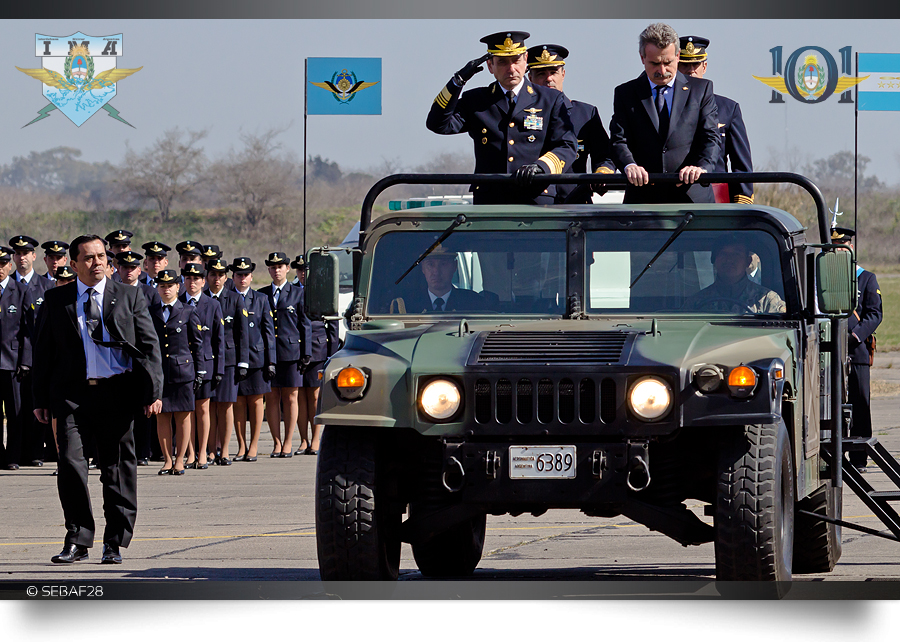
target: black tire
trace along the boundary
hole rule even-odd
[[[424,542],[412,545],[413,554],[420,572],[427,577],[455,577],[471,575],[480,561],[483,551],[486,528],[486,515],[482,514],[468,519]]]
[[[745,426],[725,435],[720,448],[715,519],[715,542],[716,578],[720,581],[770,581],[787,582],[792,579],[794,516],[794,479],[792,457],[786,429],[781,425]]]
[[[794,550],[794,573],[802,574],[831,572],[842,555],[841,526],[814,519],[798,513],[796,519]],[[842,498],[829,480],[825,485],[797,504],[797,509],[822,514],[834,519],[842,519]]]
[[[316,537],[320,576],[323,581],[340,580],[394,580],[398,579],[401,543],[399,530],[402,517],[378,491],[384,465],[383,456],[378,455],[376,439],[371,430],[355,427],[327,426],[324,430],[318,457],[316,477]]]

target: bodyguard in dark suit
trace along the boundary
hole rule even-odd
[[[427,284],[427,288],[415,288],[392,300],[390,306],[390,313],[401,314],[414,314],[485,310],[491,307],[484,297],[474,291],[458,288],[452,285],[452,279],[457,269],[456,253],[447,251],[443,246],[439,246],[421,261],[420,268]]]
[[[231,433],[234,427],[234,405],[237,400],[239,383],[248,377],[249,371],[249,316],[244,306],[244,298],[226,285],[231,279],[227,278],[228,264],[220,258],[214,258],[207,263],[207,288],[204,293],[219,303],[222,308],[225,351],[225,365],[223,381],[215,388],[210,416],[211,424],[211,450],[216,452],[215,464],[220,465],[231,465],[229,452]]]
[[[718,161],[715,168],[715,173],[738,172],[752,172],[752,162],[749,142],[740,107],[738,103],[727,97],[715,94],[718,116],[717,116],[721,147]],[[680,41],[680,50],[679,71],[687,77],[704,78],[708,63],[708,39],[695,36],[681,36]],[[716,202],[753,203],[753,185],[749,183],[713,184]]]
[[[304,311],[304,289],[290,284],[287,280],[287,276],[290,260],[284,252],[272,252],[265,261],[273,283],[260,289],[258,293],[267,295],[273,312],[276,349],[276,376],[272,382],[272,390],[266,397],[266,409],[267,419],[274,442],[272,457],[287,458],[293,456],[292,441],[294,427],[300,414],[299,389],[302,385],[303,374],[311,361],[312,335],[310,322]],[[282,438],[280,427],[283,419],[285,436]]]
[[[568,101],[561,93],[533,85],[525,76],[527,62],[524,41],[530,34],[524,32],[500,32],[481,39],[488,47],[487,54],[470,62],[453,76],[434,101],[426,121],[428,129],[439,134],[467,133],[474,141],[475,173],[515,173],[518,183],[516,187],[483,185],[473,187],[474,203],[553,203],[554,189],[544,193],[528,186],[535,174],[559,174],[570,167],[576,156],[576,138],[570,117]],[[475,74],[483,69],[480,65],[485,61],[496,80],[488,86],[462,92],[463,85]]]
[[[640,36],[640,54],[645,70],[639,77],[615,88],[614,113],[609,127],[614,161],[618,169],[626,175],[630,184],[625,191],[624,203],[709,202],[714,202],[712,188],[695,183],[702,173],[713,171],[717,164],[720,146],[717,128],[717,113],[712,84],[707,80],[688,78],[676,70],[679,57],[678,36],[669,25],[658,23],[649,26]],[[648,185],[648,173],[677,173],[683,184]]]
[[[267,296],[252,289],[253,273],[256,266],[248,257],[237,257],[229,267],[232,271],[236,292],[242,297],[248,317],[249,372],[247,378],[238,384],[238,398],[235,408],[235,430],[238,441],[238,453],[233,461],[257,462],[259,436],[261,431],[264,407],[264,395],[271,391],[271,383],[276,375],[276,351],[273,315]],[[250,444],[245,441],[245,417],[249,419],[251,430]]]
[[[0,442],[0,463],[8,470],[18,470],[22,454],[24,431],[31,429],[32,422],[26,421],[22,414],[22,392],[20,382],[27,376],[32,365],[31,339],[28,313],[32,307],[31,290],[23,283],[16,282],[11,276],[13,251],[6,247],[0,247],[0,411],[0,422],[5,414],[6,435],[6,447]]]
[[[88,487],[88,466],[82,446],[91,433],[97,443],[103,489],[105,525],[102,563],[121,563],[120,547],[127,547],[132,537],[136,512],[136,471],[132,419],[136,407],[143,406],[147,416],[161,411],[162,377],[160,349],[144,297],[138,290],[106,279],[106,251],[101,237],[80,236],[71,243],[70,254],[78,279],[73,283],[49,290],[39,313],[34,343],[33,389],[37,418],[46,423],[52,414],[58,421],[59,459],[58,488],[66,525],[65,548],[51,561],[62,564],[86,559],[94,538],[94,524]]]
[[[850,366],[848,381],[848,394],[852,409],[851,436],[868,438],[872,436],[872,427],[870,397],[870,368],[875,350],[875,332],[883,317],[881,294],[876,276],[870,272],[857,265],[858,299],[857,306],[848,321],[849,338],[848,347]],[[855,232],[848,228],[834,227],[832,231],[832,242],[845,245],[852,250]],[[866,467],[867,457],[866,451],[855,451],[848,454],[851,464],[862,470]]]
[[[597,108],[593,105],[579,101],[570,100],[570,115],[577,140],[577,151],[575,161],[564,171],[578,174],[591,173],[614,174],[615,166],[611,158],[610,142]],[[528,48],[529,80],[536,85],[554,89],[563,92],[566,73],[566,59],[569,53],[567,49],[559,45],[549,44]],[[555,185],[556,203],[590,203],[592,194],[591,185]],[[588,170],[587,160],[590,155],[592,169]]]

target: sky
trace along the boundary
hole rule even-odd
[[[304,148],[304,59],[308,57],[381,57],[383,70],[381,115],[307,117],[307,154],[334,160],[344,169],[374,169],[388,161],[395,167],[412,168],[445,151],[471,154],[473,144],[467,135],[439,136],[425,129],[425,117],[435,96],[454,72],[486,50],[478,39],[496,31],[512,29],[531,32],[528,46],[553,42],[569,48],[565,89],[568,97],[595,104],[608,127],[615,87],[642,72],[637,46],[638,35],[649,19],[575,20],[78,20],[0,20],[6,63],[0,69],[5,108],[0,125],[0,162],[62,145],[80,148],[83,160],[121,162],[127,146],[139,151],[148,147],[168,129],[210,130],[203,148],[214,158],[239,145],[239,133],[287,127],[281,143],[302,159]],[[850,46],[853,52],[900,52],[896,20],[705,20],[662,18],[682,34],[710,38],[708,79],[713,80],[716,92],[740,102],[757,169],[796,170],[796,163],[854,149],[854,105],[839,103],[837,94],[818,104],[803,104],[787,95],[783,104],[770,104],[772,90],[751,76],[772,76],[772,47],[782,46],[784,60],[799,47],[822,46],[840,63],[839,49]],[[78,128],[57,110],[47,118],[23,128],[47,103],[40,82],[15,69],[41,67],[33,46],[35,33],[66,36],[78,31],[92,35],[124,34],[119,68],[144,68],[118,83],[113,105],[133,129],[99,111]],[[872,159],[868,172],[891,184],[900,183],[900,158],[893,133],[900,125],[900,112],[859,112],[859,153]],[[468,87],[486,85],[493,79],[486,70],[470,80]]]

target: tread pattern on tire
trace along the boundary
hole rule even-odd
[[[776,459],[780,425],[754,425],[743,428],[744,440],[732,438],[723,444],[717,482],[715,559],[717,580],[768,581],[792,579],[788,568],[786,577],[776,577],[778,564],[776,538],[777,519],[772,519],[777,506],[776,493],[780,485],[776,475],[778,468]]]
[[[324,430],[317,464],[316,483],[316,534],[320,575],[323,580],[383,580],[396,579],[396,569],[385,568],[383,551],[385,535],[377,528],[375,504],[376,468],[375,458],[376,446],[374,434],[356,427],[328,427]]]

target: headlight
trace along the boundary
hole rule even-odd
[[[458,411],[461,401],[461,396],[459,388],[454,382],[443,379],[438,379],[430,382],[423,389],[420,396],[420,404],[423,412],[429,417],[435,420],[444,420],[450,418]]]
[[[667,413],[672,403],[671,389],[667,383],[655,377],[647,377],[640,380],[632,386],[629,398],[632,411],[642,419],[650,421],[660,418]]]
[[[353,400],[361,398],[366,387],[367,381],[367,377],[365,373],[356,367],[348,366],[339,371],[335,381],[338,393],[344,400]]]

